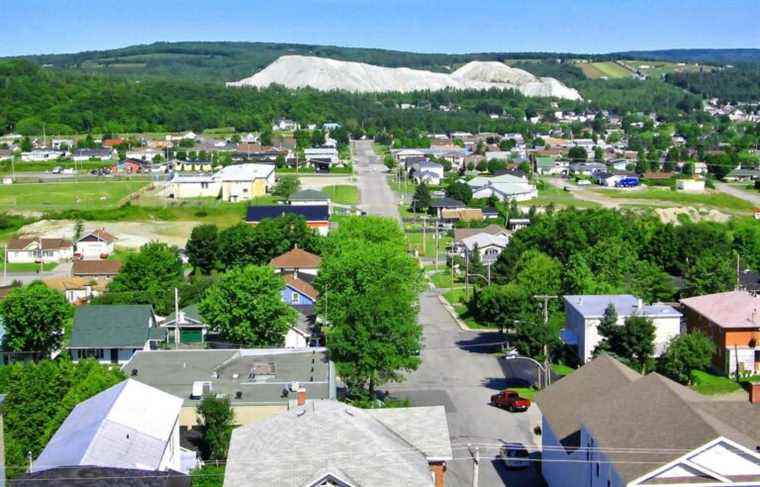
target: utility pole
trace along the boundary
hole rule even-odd
[[[560,296],[552,295],[533,295],[534,299],[542,300],[543,302],[544,325],[548,327],[549,314],[548,313],[548,303],[550,299],[558,299]],[[545,343],[543,347],[543,352],[545,357],[544,366],[544,370],[545,378],[544,383],[547,387],[550,383],[551,379],[550,367],[548,355],[548,348]]]
[[[438,270],[439,247],[439,223],[437,219],[435,221],[435,255],[434,268],[437,273]]]
[[[739,290],[741,286],[740,275],[741,271],[740,270],[740,257],[738,253],[737,252],[736,259],[736,277],[735,290]]]
[[[479,451],[479,447],[472,447],[471,444],[468,444],[468,449],[470,453],[473,458],[473,468],[472,483],[472,487],[478,487],[479,479],[479,462],[480,458]]]
[[[422,217],[423,234],[422,245],[422,255],[426,256],[426,217],[424,214]]]
[[[175,290],[175,348],[178,348],[181,339],[180,326],[179,300],[178,290],[175,286],[174,292]]]
[[[4,249],[3,270],[3,284],[7,284],[7,257],[8,259],[7,245],[4,245]]]

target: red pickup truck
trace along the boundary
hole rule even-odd
[[[530,400],[520,397],[516,391],[506,389],[496,394],[491,396],[490,404],[494,406],[506,409],[511,412],[524,412],[529,408],[531,403]]]

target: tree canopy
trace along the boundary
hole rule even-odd
[[[60,348],[67,327],[73,314],[73,308],[62,294],[45,286],[42,282],[36,281],[27,286],[14,288],[0,304],[0,312],[3,318],[3,326],[5,333],[3,339],[3,348],[8,351],[25,352],[41,352],[46,355]]]

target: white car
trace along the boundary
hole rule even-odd
[[[499,455],[504,462],[507,468],[518,469],[526,468],[530,466],[530,462],[529,453],[523,444],[519,443],[505,443],[501,448]]]

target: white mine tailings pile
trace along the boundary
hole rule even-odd
[[[342,61],[324,58],[295,55],[281,57],[261,71],[252,76],[236,82],[226,83],[232,87],[266,87],[275,83],[291,89],[309,87],[323,91],[338,90],[353,92],[405,92],[425,90],[462,89],[513,89],[532,97],[552,97],[575,100],[582,98],[577,91],[566,86],[554,78],[539,78],[523,70],[512,68],[500,62],[472,61],[450,74],[406,68],[389,68],[362,63]]]

